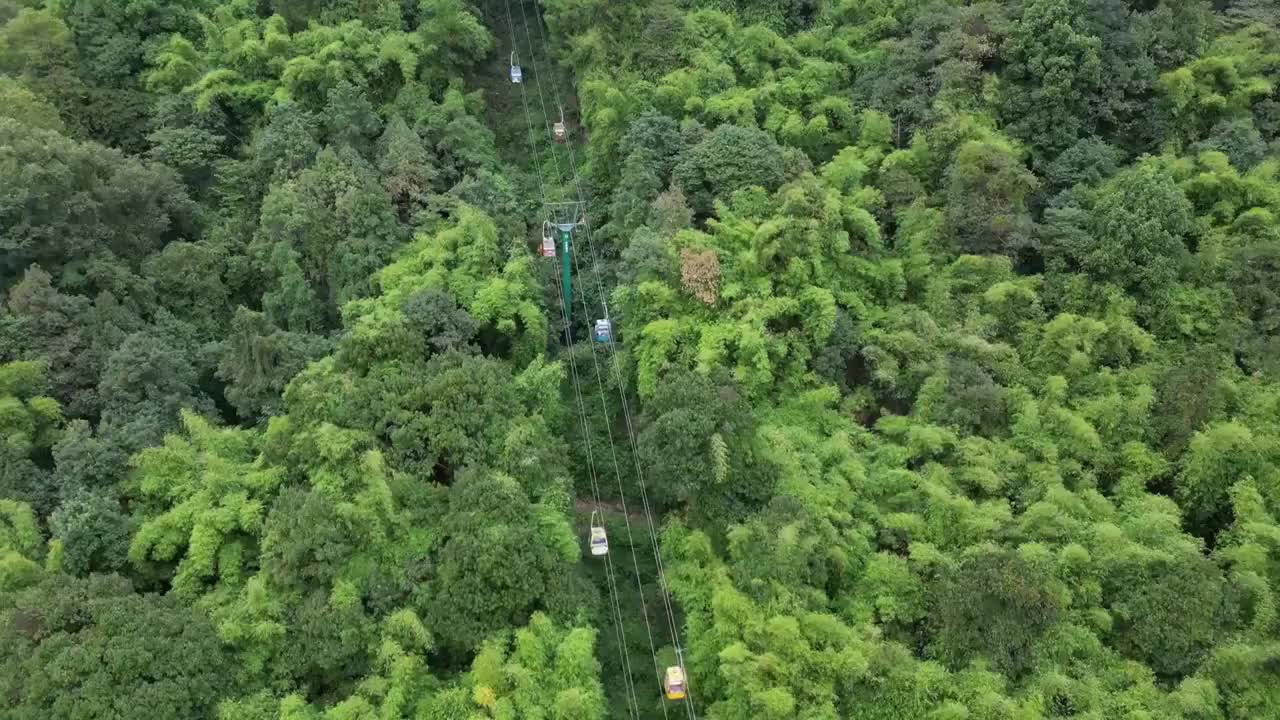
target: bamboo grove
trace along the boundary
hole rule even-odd
[[[1280,9],[1263,0],[0,0],[0,720],[668,720],[1245,720],[1280,717]]]

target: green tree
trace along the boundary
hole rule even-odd
[[[229,331],[219,345],[220,357],[217,368],[217,377],[226,383],[225,396],[241,417],[261,419],[284,413],[283,393],[287,383],[311,361],[319,358],[333,347],[324,337],[282,330],[272,325],[263,314],[240,306],[232,316]]]
[[[42,576],[40,562],[44,555],[44,544],[35,515],[30,506],[14,500],[0,499],[0,592],[7,593],[23,589],[41,580]]]
[[[506,475],[477,468],[457,479],[449,492],[449,513],[443,525],[444,539],[434,573],[426,581],[420,597],[429,627],[444,647],[461,652],[478,647],[484,638],[527,621],[535,610],[546,609],[557,587],[563,587],[579,554],[578,543],[563,514],[553,507],[531,501],[516,480]]]
[[[1001,54],[1007,65],[1005,76],[1007,87],[1002,93],[1000,110],[1015,136],[1030,144],[1036,159],[1049,159],[1071,146],[1083,135],[1091,132],[1108,108],[1099,102],[1104,86],[1101,40],[1085,27],[1085,4],[1079,0],[1034,0],[1027,4],[1019,21],[1014,24]]]
[[[220,632],[238,652],[242,662],[285,686],[334,691],[350,688],[371,666],[378,617],[406,604],[410,588],[423,581],[422,567],[431,543],[427,521],[415,529],[397,505],[397,492],[402,486],[388,471],[368,434],[324,424],[299,428],[290,417],[272,420],[263,441],[262,457],[254,461],[261,472],[286,479],[253,537],[239,532],[227,537],[252,544],[259,551],[242,556],[247,561],[256,556],[258,573],[244,582],[236,595],[219,597]],[[257,512],[267,506],[250,498],[247,503]],[[228,496],[229,500],[245,499],[243,494]]]
[[[380,271],[375,281],[382,295],[353,302],[344,309],[344,318],[351,334],[347,344],[348,356],[362,358],[358,364],[405,349],[398,343],[387,343],[387,328],[404,327],[404,305],[418,293],[432,288],[444,291],[479,324],[479,343],[484,353],[512,359],[517,367],[525,366],[545,349],[549,324],[541,304],[542,294],[532,258],[523,244],[502,244],[494,220],[471,205],[459,205],[455,219],[437,232],[419,232],[397,260]],[[415,342],[410,335],[401,335],[407,342]]]
[[[65,132],[65,125],[58,113],[57,109],[17,80],[4,76],[0,81],[0,109],[3,117],[10,118],[24,126],[61,133]]]
[[[606,716],[603,689],[599,676],[600,667],[595,657],[595,639],[593,630],[580,627],[562,629],[542,613],[534,613],[526,626],[516,631],[513,639],[504,634],[484,642],[471,667],[472,700],[482,711],[481,717],[534,716],[550,712],[549,716],[566,720],[600,720]]]
[[[1202,55],[1183,66],[1165,73],[1159,77],[1159,85],[1164,94],[1174,138],[1188,144],[1206,137],[1214,127],[1225,122],[1263,119],[1258,128],[1269,138],[1275,137],[1275,126],[1265,120],[1273,83],[1267,79],[1265,69],[1272,65],[1277,49],[1277,42],[1273,32],[1261,26],[1250,26],[1236,33],[1218,38]]]
[[[39,584],[6,596],[0,626],[0,663],[4,670],[0,685],[8,701],[6,715],[16,719],[55,717],[111,718],[126,715],[139,718],[203,718],[211,716],[220,700],[238,689],[239,673],[219,641],[212,622],[199,611],[179,604],[175,598],[137,594],[123,577],[98,575],[85,580],[52,573]]]
[[[134,470],[129,482],[141,522],[129,546],[129,558],[141,566],[151,561],[174,563],[173,588],[178,596],[192,601],[211,587],[232,591],[244,582],[245,569],[256,564],[256,555],[266,509],[284,478],[280,469],[263,467],[255,458],[258,440],[251,431],[215,428],[194,414],[184,412],[182,418],[184,436],[167,435],[163,446],[146,449],[132,459]]]
[[[57,402],[44,394],[47,387],[43,365],[35,362],[14,362],[0,365],[0,476],[0,497],[31,504],[43,517],[49,513],[56,502],[57,491],[49,471],[48,455],[62,428],[62,410]]]
[[[672,182],[682,190],[694,210],[703,215],[709,214],[714,200],[726,200],[733,191],[756,184],[772,192],[784,180],[782,151],[771,136],[761,131],[734,125],[723,125],[712,131],[700,142],[688,149],[674,168]]]
[[[77,111],[84,84],[76,74],[77,52],[70,29],[53,11],[24,6],[0,27],[0,73],[19,79],[38,94],[51,100],[58,108],[63,121],[80,120]]]
[[[998,253],[1015,255],[1031,243],[1031,219],[1027,206],[1028,199],[1039,185],[1036,177],[1022,165],[1020,155],[1015,147],[997,136],[987,141],[971,141],[961,146],[947,172],[946,226],[960,252],[976,254]]]
[[[7,287],[34,262],[59,279],[66,272],[84,272],[92,261],[103,256],[132,268],[169,241],[192,229],[194,208],[175,173],[162,166],[131,159],[115,150],[70,140],[53,131],[29,127],[8,119],[0,119],[0,166],[4,179],[0,184],[4,210],[0,212],[0,224],[6,229],[0,240],[4,256],[0,264],[0,287]],[[92,295],[98,289],[90,285],[86,294]]]
[[[979,548],[944,573],[933,590],[934,617],[937,628],[935,647],[938,656],[955,666],[962,666],[975,657],[985,657],[1004,673],[1017,677],[1035,669],[1038,643],[1058,620],[1064,608],[1063,590],[1044,565],[1045,558],[1037,555],[1042,549],[1025,547],[1017,550],[1002,548]]]
[[[264,200],[259,229],[252,248],[262,272],[278,286],[262,295],[268,318],[279,327],[295,332],[320,332],[337,328],[339,308],[346,302],[370,292],[369,276],[385,264],[403,236],[390,202],[365,162],[349,151],[324,150],[313,165],[293,178],[273,187]]]
[[[1176,496],[1186,509],[1188,518],[1199,531],[1208,534],[1215,533],[1229,522],[1229,491],[1237,481],[1251,480],[1265,487],[1280,487],[1272,485],[1280,480],[1280,467],[1276,463],[1274,441],[1268,436],[1259,437],[1248,427],[1238,422],[1223,422],[1210,425],[1192,437],[1179,475],[1175,483]]]
[[[1065,253],[1096,280],[1114,282],[1145,300],[1156,300],[1176,282],[1188,257],[1188,247],[1194,228],[1190,205],[1171,177],[1152,162],[1146,162],[1121,173],[1101,187],[1087,224],[1087,234],[1063,247],[1045,250]]]

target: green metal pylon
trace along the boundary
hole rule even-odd
[[[560,235],[562,267],[562,276],[564,311],[567,324],[572,315],[572,303],[573,291],[572,286],[571,259],[572,245],[571,241],[572,231],[572,226],[559,225],[557,229]]]

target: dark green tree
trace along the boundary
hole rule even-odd
[[[1033,0],[1025,5],[1021,15],[1013,25],[1000,55],[1007,65],[1000,109],[1013,134],[1031,146],[1035,160],[1047,160],[1073,145],[1080,137],[1093,131],[1106,107],[1098,102],[1105,87],[1101,40],[1088,30],[1085,0]]]
[[[102,490],[77,490],[67,494],[49,520],[51,538],[61,543],[61,568],[69,574],[83,576],[93,573],[122,572],[126,566],[130,537],[133,525],[114,495]]]
[[[947,227],[959,252],[977,254],[997,253],[1015,255],[1030,245],[1032,223],[1026,202],[1039,185],[1036,177],[1024,167],[1017,149],[998,138],[987,141],[971,141],[961,147],[947,173]]]
[[[433,572],[417,595],[430,629],[444,647],[457,651],[474,650],[488,635],[526,622],[535,610],[546,608],[557,587],[563,587],[580,550],[563,516],[551,509],[531,502],[517,481],[509,476],[479,468],[463,474],[450,489],[449,514],[444,523],[445,539]]]
[[[131,159],[117,151],[90,143],[78,143],[51,131],[27,127],[12,120],[0,119],[0,167],[4,179],[0,181],[0,227],[6,228],[0,236],[0,287],[8,287],[33,263],[38,263],[61,283],[65,273],[83,273],[102,256],[136,269],[144,258],[168,242],[194,230],[194,208],[175,172],[163,166]],[[81,291],[91,296],[100,288],[90,285]]]
[[[1247,244],[1232,251],[1226,271],[1226,281],[1237,301],[1239,311],[1243,318],[1244,330],[1240,341],[1242,358],[1250,370],[1261,370],[1274,378],[1280,371],[1279,356],[1280,346],[1280,238],[1273,240]]]
[[[750,407],[733,383],[682,370],[665,377],[653,400],[646,403],[638,430],[638,455],[651,495],[660,506],[669,508],[685,506],[704,517],[727,523],[762,505],[769,499],[772,489],[767,475],[752,459],[751,437],[754,430]]]
[[[1231,630],[1234,598],[1219,569],[1210,560],[1196,556],[1156,561],[1112,576],[1109,608],[1115,619],[1114,645],[1125,654],[1140,660],[1163,678],[1176,681],[1195,672],[1219,639]]]
[[[101,433],[108,442],[131,451],[159,444],[165,434],[177,428],[183,409],[211,415],[214,409],[211,401],[200,389],[201,367],[197,362],[195,337],[191,327],[173,322],[163,326],[129,335],[107,360],[100,383],[102,404]]]
[[[1145,300],[1159,299],[1176,282],[1187,260],[1194,227],[1190,204],[1170,175],[1163,171],[1153,162],[1147,161],[1123,172],[1102,186],[1088,217],[1085,234],[1062,247],[1046,249],[1046,253],[1060,252],[1069,256],[1082,270],[1098,280],[1113,282]]]
[[[94,433],[87,421],[79,419],[67,423],[51,450],[55,466],[55,480],[60,494],[64,496],[82,491],[107,490],[124,478],[128,463],[128,454],[123,448],[113,445]]]
[[[1017,677],[1035,669],[1038,644],[1064,611],[1062,589],[1043,565],[1045,558],[1029,558],[1021,552],[1006,548],[981,548],[943,573],[931,590],[933,608],[932,623],[936,626],[933,647],[938,656],[954,667],[962,667],[974,658],[984,657],[1002,672]]]
[[[378,117],[373,106],[360,88],[344,79],[329,91],[326,105],[322,113],[327,144],[333,147],[347,146],[367,155],[373,140],[382,130],[382,123]]]
[[[291,179],[274,186],[263,202],[259,229],[252,248],[262,274],[271,279],[273,288],[264,293],[262,302],[269,319],[280,328],[296,332],[321,332],[337,328],[339,308],[347,301],[370,292],[369,277],[389,260],[392,251],[405,237],[388,196],[379,185],[369,165],[351,150],[325,150],[318,156],[314,165]]]
[[[0,626],[0,663],[4,670],[0,684],[7,701],[6,715],[17,720],[54,717],[107,718],[117,717],[195,719],[211,717],[219,701],[238,690],[239,672],[218,637],[213,623],[207,616],[168,597],[136,594],[127,580],[116,576],[96,576],[83,580],[53,573],[37,585],[5,597]]]
[[[91,341],[86,330],[92,306],[83,297],[60,294],[52,285],[51,276],[35,265],[25,273],[23,279],[9,292],[8,303],[14,347],[6,349],[13,359],[37,359],[44,363],[52,394],[72,416],[93,416],[99,408],[96,380],[101,370],[100,360],[89,350]]]
[[[411,128],[399,114],[391,118],[378,142],[378,168],[384,188],[398,209],[401,221],[406,222],[427,205],[437,174],[431,154],[416,131]]]
[[[748,186],[759,185],[772,192],[784,181],[782,151],[773,138],[763,131],[731,125],[723,125],[713,130],[681,156],[673,171],[672,183],[680,188],[688,199],[689,204],[698,214],[706,215],[711,212],[713,200],[727,200],[731,192]]]
[[[225,383],[225,396],[241,417],[261,419],[283,413],[283,395],[286,384],[311,361],[319,358],[332,348],[332,343],[320,336],[282,330],[272,325],[263,314],[239,307],[232,317],[228,333],[218,346],[219,354],[216,376]]]

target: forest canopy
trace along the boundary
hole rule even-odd
[[[1280,10],[1263,0],[0,0],[0,720],[443,720],[518,719],[897,720],[1247,720],[1280,717]]]

